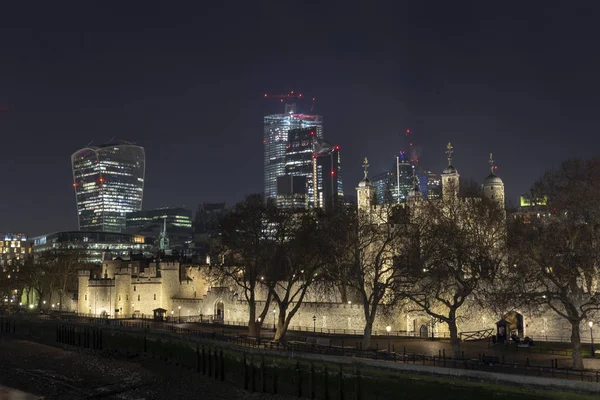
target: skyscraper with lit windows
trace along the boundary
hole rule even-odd
[[[268,115],[264,117],[264,132],[263,136],[264,156],[264,195],[266,199],[271,198],[275,199],[277,195],[277,178],[286,175],[286,149],[289,144],[288,137],[289,130],[296,129],[314,127],[314,135],[319,138],[323,138],[322,117],[318,115],[296,113],[296,104],[287,104],[285,110],[285,114],[278,114]]]
[[[142,210],[145,170],[145,153],[144,148],[127,142],[120,141],[101,145],[85,147],[75,152],[71,157],[73,176],[73,185],[76,196],[79,230],[90,231],[122,232],[126,225],[125,213]]]

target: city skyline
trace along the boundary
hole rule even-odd
[[[186,11],[147,4],[141,19],[138,7],[100,5],[64,10],[44,4],[31,10],[19,4],[7,5],[3,14],[12,16],[0,26],[4,50],[0,57],[0,131],[5,139],[0,164],[3,171],[14,171],[2,180],[6,194],[0,201],[0,230],[38,235],[47,232],[73,230],[77,225],[68,155],[91,140],[102,142],[114,136],[146,147],[147,164],[144,208],[184,204],[195,210],[199,201],[235,203],[247,194],[263,191],[262,116],[278,111],[262,95],[295,89],[315,98],[314,113],[323,116],[327,140],[342,147],[346,193],[361,177],[361,159],[369,157],[372,173],[388,169],[389,160],[404,148],[402,133],[410,128],[420,148],[420,165],[438,174],[445,167],[444,146],[449,140],[456,146],[455,163],[463,178],[482,181],[487,174],[487,154],[493,152],[506,188],[506,198],[517,206],[519,197],[545,170],[570,157],[590,158],[596,154],[597,142],[593,134],[600,126],[596,115],[600,60],[591,50],[597,36],[594,19],[598,6],[523,5],[518,16],[510,8],[492,10],[490,5],[441,4],[434,10],[418,3],[339,8],[325,3],[316,16],[309,7],[297,9],[281,3],[242,4],[233,15],[224,6],[194,7]]]

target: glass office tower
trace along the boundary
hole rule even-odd
[[[71,156],[73,175],[73,185],[76,196],[79,230],[91,231],[120,232],[126,225],[126,213],[141,210],[142,206],[145,170],[145,153],[143,147],[124,142],[85,147],[77,151]]]
[[[288,130],[295,129],[313,127],[315,128],[315,135],[320,138],[323,138],[322,125],[322,117],[318,115],[300,114],[296,112],[295,105],[286,105],[286,113],[280,114],[268,115],[264,117],[264,134],[263,138],[264,152],[264,195],[266,199],[271,198],[275,199],[277,195],[277,177],[286,175],[286,148],[288,145]]]

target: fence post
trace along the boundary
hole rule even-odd
[[[200,371],[200,358],[199,343],[196,343],[196,372],[199,373]]]
[[[360,371],[358,365],[356,367],[356,400],[360,400],[361,398],[361,386]]]
[[[220,365],[221,369],[220,374],[220,380],[223,381],[224,381],[225,376],[224,357],[224,355],[222,348],[220,351],[220,359],[221,357]]]
[[[344,389],[343,368],[342,364],[340,364],[339,367],[339,398],[340,400],[344,400]],[[597,377],[598,379],[598,375],[597,373]]]
[[[297,393],[298,397],[302,397],[302,379],[300,367],[300,363],[298,361],[296,365],[297,385]]]
[[[311,361],[310,368],[310,373],[311,393],[311,399],[314,399],[315,397],[315,387],[316,389],[315,374],[314,365]]]

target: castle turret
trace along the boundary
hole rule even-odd
[[[448,157],[448,165],[443,171],[441,176],[442,180],[442,196],[444,200],[454,199],[458,197],[459,185],[460,184],[458,171],[453,167],[452,162],[453,147],[450,142],[447,145],[446,153]]]
[[[486,177],[484,181],[483,188],[484,196],[489,199],[495,202],[503,208],[505,199],[504,194],[504,185],[502,179],[495,175],[494,170],[495,172],[496,167],[494,164],[493,155],[494,154],[490,153],[489,161],[490,167],[490,174]]]
[[[359,210],[368,210],[372,206],[376,191],[375,187],[372,183],[368,178],[368,168],[369,166],[367,157],[365,158],[363,163],[364,173],[364,178],[359,183],[358,187],[356,188],[357,192],[357,202]]]

